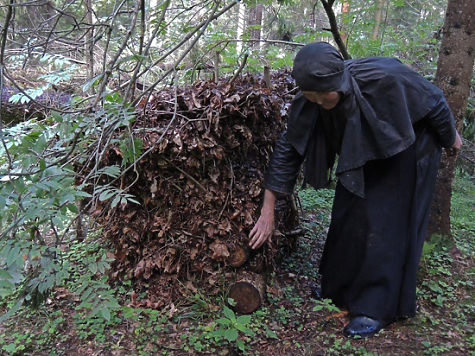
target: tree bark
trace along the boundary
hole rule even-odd
[[[466,109],[475,56],[475,43],[474,24],[475,2],[471,0],[449,0],[443,30],[441,47],[439,53],[435,83],[442,89],[455,118],[458,131],[461,132],[464,114]],[[452,186],[455,170],[456,155],[451,156],[444,152],[436,183],[436,188],[431,209],[431,216],[429,224],[428,235],[435,233],[450,236],[450,213]]]
[[[248,26],[250,26],[249,33],[251,39],[255,39],[260,40],[261,38],[261,31],[263,12],[263,4],[259,3],[249,8],[249,17]],[[261,42],[259,41],[257,42],[253,42],[251,46],[257,46],[259,49],[261,46]]]
[[[245,23],[245,19],[246,5],[242,2],[240,2],[238,8],[238,15],[237,34],[236,39],[238,40],[236,44],[237,53],[240,54],[242,50],[242,42],[240,41],[244,32]]]
[[[85,15],[87,24],[89,25],[88,32],[87,36],[85,36],[85,45],[86,61],[88,64],[88,80],[92,80],[94,77],[94,34],[93,17],[92,4],[92,0],[85,0],[84,2],[86,14]],[[91,86],[91,92],[94,93],[94,86]]]
[[[374,19],[375,21],[372,33],[372,36],[371,38],[374,42],[378,39],[382,20],[383,8],[384,4],[384,0],[377,0],[376,8],[375,13]]]
[[[344,59],[352,59],[348,52],[346,47],[340,35],[337,23],[335,14],[332,7],[334,3],[334,0],[320,0],[324,8],[330,23],[331,31],[334,39]]]
[[[341,17],[342,21],[341,28],[341,37],[342,41],[345,45],[346,47],[347,43],[348,37],[345,26],[345,18],[349,15],[350,9],[350,5],[348,1],[343,1],[341,6],[341,10],[342,14]]]

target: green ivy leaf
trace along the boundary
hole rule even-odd
[[[113,208],[117,206],[117,205],[121,199],[121,197],[122,196],[119,195],[115,196],[111,203],[111,207]]]
[[[265,333],[266,337],[276,339],[278,339],[278,337],[276,333],[272,330],[267,327],[265,329]]]
[[[251,320],[251,316],[249,315],[242,315],[237,318],[237,323],[242,324],[240,325],[245,325],[249,323]]]
[[[46,168],[46,163],[44,159],[41,159],[39,162],[39,167],[41,171],[44,171]]]
[[[216,320],[216,323],[221,324],[219,325],[227,326],[231,324],[231,321],[229,319],[225,318],[220,318]]]
[[[237,340],[236,341],[236,345],[238,348],[240,350],[244,352],[246,347],[244,341],[240,339],[239,339]]]
[[[116,192],[113,190],[112,190],[106,189],[108,190],[104,190],[99,196],[99,201],[103,201],[107,200],[113,196]]]
[[[9,354],[12,354],[16,352],[17,351],[16,344],[14,343],[10,343],[10,344],[4,346],[1,348]]]
[[[232,342],[236,340],[238,336],[238,334],[236,330],[234,329],[227,329],[224,334],[224,337],[230,342]]]
[[[107,307],[103,306],[100,310],[100,313],[102,317],[108,321],[110,321],[110,317],[111,317],[110,311]]]
[[[229,319],[234,321],[236,318],[234,312],[229,308],[225,306],[224,306],[223,310],[223,314]]]

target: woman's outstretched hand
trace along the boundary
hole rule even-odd
[[[270,242],[274,231],[274,214],[261,214],[257,222],[254,227],[251,231],[249,236],[251,240],[250,240],[249,244],[252,249],[258,248],[263,244],[268,241]]]
[[[458,150],[460,149],[462,145],[462,141],[460,136],[457,130],[456,132],[456,136],[455,141],[452,147],[454,149]]]
[[[449,156],[455,156],[460,149],[462,145],[462,140],[457,130],[456,132],[456,136],[454,144],[449,148],[446,151]]]
[[[275,219],[274,214],[276,197],[274,192],[266,189],[264,196],[264,201],[260,217],[251,231],[249,235],[250,240],[249,245],[252,249],[256,249],[263,245],[265,242],[270,241],[273,235],[275,226]]]

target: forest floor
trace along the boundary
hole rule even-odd
[[[58,288],[45,303],[35,310],[23,308],[12,318],[0,325],[0,353],[12,355],[240,355],[464,355],[475,354],[474,311],[474,292],[475,206],[475,187],[473,179],[457,177],[454,186],[452,224],[454,241],[437,237],[426,243],[419,271],[418,294],[418,308],[416,317],[391,324],[374,337],[367,339],[346,339],[340,331],[348,320],[345,312],[339,310],[327,300],[317,302],[310,297],[310,289],[317,277],[317,268],[329,222],[332,190],[313,191],[304,189],[299,193],[302,210],[302,218],[306,235],[300,238],[297,249],[270,275],[266,304],[250,316],[236,316],[226,306],[225,292],[217,296],[207,296],[199,291],[162,311],[129,307],[131,292],[130,283],[113,287],[122,307],[110,313],[109,320],[92,315],[88,311],[78,308],[79,300],[65,288]]]

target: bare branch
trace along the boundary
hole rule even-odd
[[[195,34],[201,27],[201,30],[196,36],[192,42],[180,57],[175,62],[171,68],[167,71],[135,100],[132,104],[134,106],[139,102],[142,97],[146,95],[150,96],[151,93],[159,83],[160,83],[172,72],[173,72],[191,50],[199,39],[205,32],[210,22],[218,17],[233,7],[236,3],[233,2],[218,13],[216,13],[219,3],[217,3],[212,13],[207,20],[203,22],[195,28],[196,29],[190,33]],[[174,47],[176,49],[180,47],[192,36],[186,36],[185,39],[180,42],[180,44]],[[167,56],[161,56],[162,60]],[[171,53],[169,50],[167,55]],[[141,76],[144,72],[138,75]],[[160,63],[156,61],[155,63]]]
[[[327,14],[330,24],[333,37],[344,59],[350,59],[351,57],[348,52],[346,47],[340,35],[336,19],[335,14],[332,7],[334,3],[334,0],[330,0],[328,1],[324,0],[320,0]]]
[[[215,9],[212,15],[203,21],[199,24],[189,33],[176,45],[171,49],[165,53],[152,63],[146,67],[143,71],[138,74],[138,77],[140,77],[153,67],[161,62],[171,54],[181,47],[191,38],[203,27],[207,27],[210,22],[216,19],[236,5],[236,2],[233,2],[224,8],[219,12],[215,14]]]
[[[5,19],[5,23],[3,29],[1,37],[0,58],[0,95],[2,95],[4,88],[4,80],[3,82],[4,74],[4,62],[5,50],[7,38],[8,30],[10,23],[12,17],[13,11],[14,0],[10,0],[10,5],[7,10],[7,14]],[[0,136],[2,144],[7,156],[9,164],[9,170],[13,169],[12,168],[12,159],[5,141],[3,132],[2,107],[2,101],[0,97]]]
[[[128,41],[132,34],[135,26],[139,10],[139,4],[138,2],[134,10],[134,15],[128,29],[125,37],[124,38],[120,47],[117,51],[113,59],[110,61],[108,69],[103,73],[103,77],[102,79],[101,86],[95,99],[92,105],[93,107],[96,106],[99,101],[107,83],[112,73],[112,71],[125,48],[126,48]]]
[[[141,58],[139,60],[133,74],[126,92],[126,98],[132,98],[133,94],[129,94],[135,85],[136,80],[140,69],[143,63],[145,57],[149,56],[149,51],[153,42],[156,37],[158,32],[161,28],[163,21],[164,23],[166,13],[170,4],[170,0],[166,0],[159,20],[146,46]]]
[[[236,79],[242,71],[246,63],[248,58],[248,54],[247,53],[245,54],[240,66],[233,76],[231,80],[230,79],[230,84],[232,84]]]

